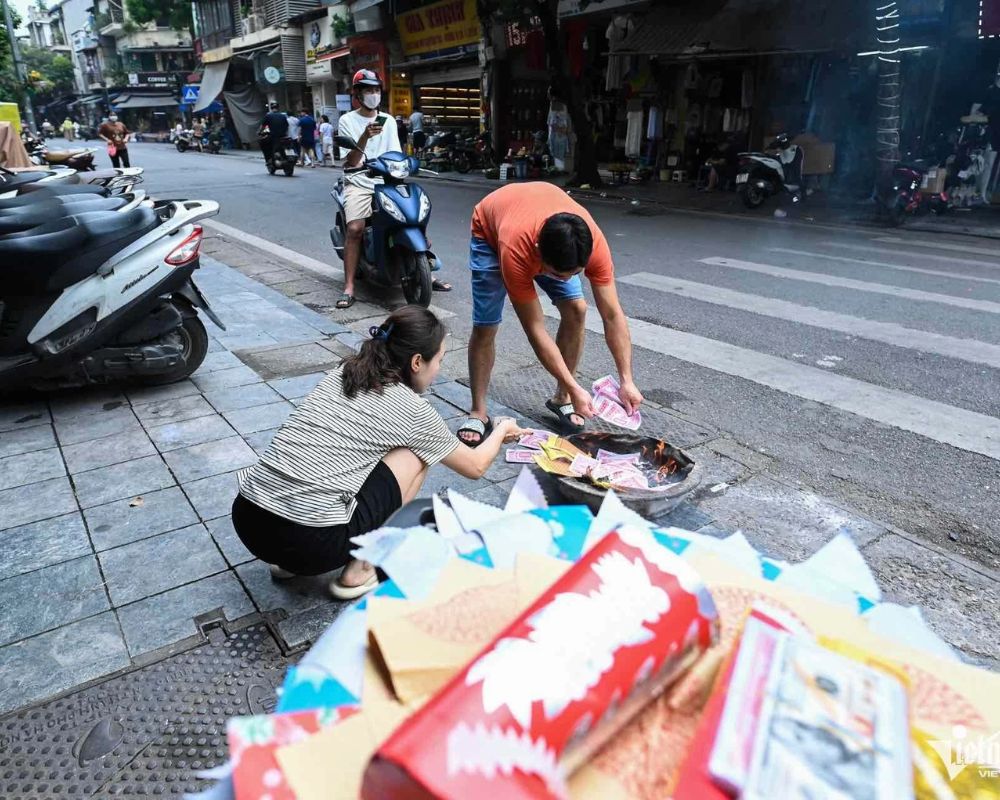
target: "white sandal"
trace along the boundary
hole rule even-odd
[[[377,573],[371,576],[367,581],[362,584],[355,586],[345,586],[339,583],[338,578],[330,582],[329,589],[331,595],[340,600],[351,600],[359,598],[379,585]]]

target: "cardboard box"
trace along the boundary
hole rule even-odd
[[[921,187],[922,192],[930,194],[939,194],[944,191],[948,171],[946,167],[935,167],[928,170],[923,179]]]

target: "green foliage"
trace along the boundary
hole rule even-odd
[[[8,50],[4,54],[3,64],[0,68],[0,100],[21,102],[26,92],[40,101],[44,102],[59,95],[73,91],[74,83],[74,67],[70,58],[47,49],[22,46],[21,54],[28,80],[26,84],[22,84],[15,75],[13,63]]]
[[[346,36],[350,28],[350,21],[347,17],[343,17],[339,15],[334,15],[332,19],[332,26],[334,35],[339,38]]]
[[[192,11],[192,4],[188,2],[178,2],[174,0],[124,0],[129,15],[136,23],[143,24],[164,19],[168,19],[170,27],[178,31],[189,31],[193,28]]]

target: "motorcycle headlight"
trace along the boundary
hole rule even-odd
[[[421,194],[419,202],[419,212],[418,216],[420,222],[424,222],[429,215],[431,210],[431,203],[429,197],[425,194]]]
[[[395,202],[390,198],[383,194],[382,193],[379,197],[380,206],[384,211],[397,221],[405,223],[406,221],[406,217]]]
[[[404,179],[408,177],[410,173],[409,163],[404,159],[403,161],[388,161],[386,162],[390,176],[395,179]]]

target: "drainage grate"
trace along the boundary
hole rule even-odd
[[[209,643],[45,704],[29,708],[0,719],[0,797],[27,800],[54,800],[61,798],[178,796],[210,785],[194,777],[194,771],[218,765],[228,757],[224,728],[230,716],[273,711],[275,692],[287,663],[265,625],[256,625],[226,636],[219,628],[209,632]]]

